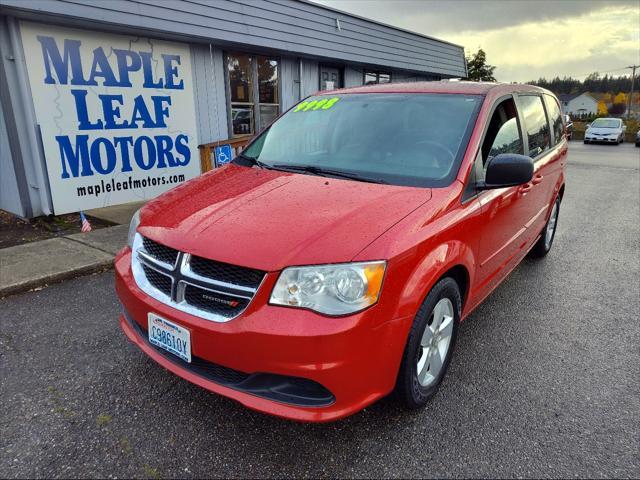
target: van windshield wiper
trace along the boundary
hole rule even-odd
[[[325,176],[342,178],[371,183],[382,184],[388,183],[381,179],[365,177],[356,173],[346,172],[345,171],[308,165],[282,164],[275,164],[269,166],[278,170],[287,171],[297,173],[301,172],[321,176]]]
[[[257,166],[264,169],[270,169],[272,166],[261,161],[254,157],[247,156],[241,153],[235,157],[233,161],[238,164],[245,166]]]

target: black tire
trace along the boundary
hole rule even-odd
[[[589,142],[586,140],[583,141],[584,144],[588,144]]]
[[[415,409],[423,407],[436,393],[448,368],[455,345],[460,319],[462,304],[460,290],[456,281],[449,277],[445,277],[432,288],[415,316],[406,344],[396,383],[395,392],[402,404],[409,409]],[[453,329],[448,350],[440,371],[436,379],[431,385],[424,387],[418,381],[416,364],[421,350],[420,344],[425,328],[431,323],[433,310],[438,301],[446,297],[452,302],[454,312]]]
[[[557,230],[557,224],[559,217],[561,199],[557,197],[554,204],[557,206],[556,222],[555,226],[549,245],[546,244],[545,239],[545,233],[549,224],[550,218],[548,220],[544,228],[540,237],[530,252],[530,256],[536,258],[541,258],[547,255],[551,249]]]

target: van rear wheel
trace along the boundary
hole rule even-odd
[[[456,281],[449,277],[445,277],[436,284],[427,296],[415,317],[408,338],[397,379],[395,391],[402,403],[409,409],[422,408],[438,390],[450,362],[455,343],[461,312],[461,295]]]

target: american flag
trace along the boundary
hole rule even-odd
[[[91,232],[92,228],[89,222],[82,211],[80,211],[80,216],[82,223],[81,232],[84,233]]]

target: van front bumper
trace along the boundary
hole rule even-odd
[[[278,275],[269,273],[249,307],[239,317],[224,323],[212,322],[175,309],[150,297],[137,286],[131,271],[131,251],[125,247],[115,259],[116,290],[123,306],[119,324],[127,337],[152,359],[173,373],[208,390],[231,398],[252,409],[293,420],[319,422],[336,420],[357,412],[390,392],[394,387],[407,333],[412,321],[412,316],[386,320],[384,310],[379,304],[360,313],[344,317],[327,317],[307,310],[267,305],[269,296]],[[175,356],[150,344],[147,338],[147,316],[151,312],[188,329],[191,336],[192,364],[187,363]]]

